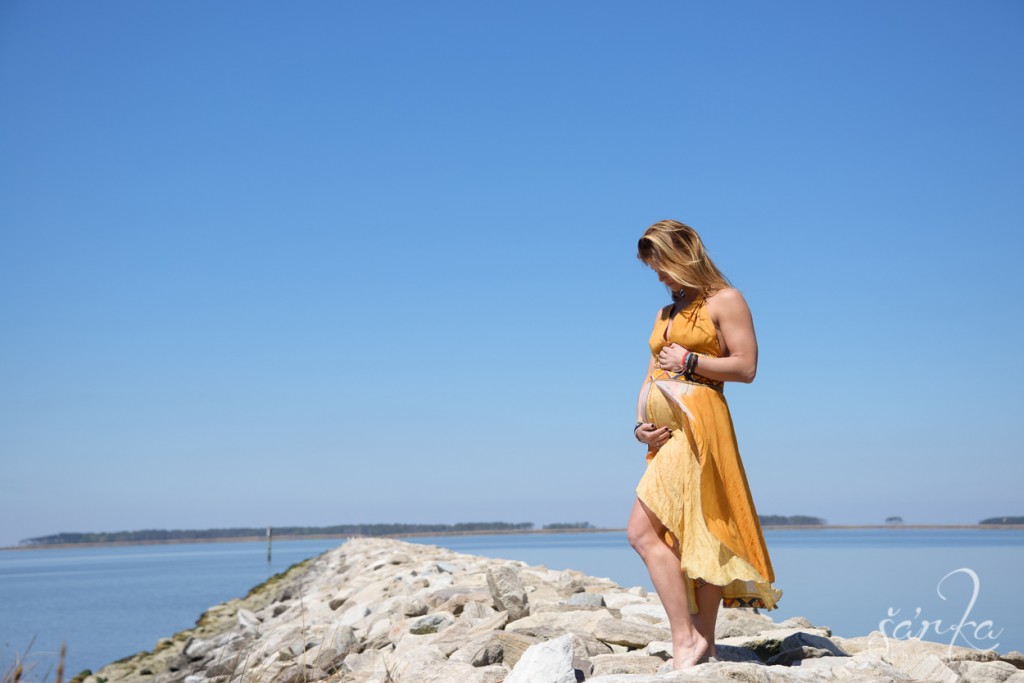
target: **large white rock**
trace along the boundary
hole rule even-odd
[[[505,679],[505,683],[576,683],[575,671],[572,665],[573,656],[572,639],[568,634],[558,638],[533,645],[521,657],[510,675]]]

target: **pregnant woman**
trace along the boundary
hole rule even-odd
[[[628,540],[644,560],[669,619],[673,643],[673,667],[679,669],[709,660],[715,653],[715,626],[719,605],[773,609],[782,592],[773,587],[774,574],[740,457],[723,386],[726,381],[752,382],[757,369],[757,344],[750,311],[742,295],[732,287],[709,257],[697,232],[681,222],[666,220],[650,226],[638,243],[638,256],[672,292],[673,303],[659,311],[649,343],[651,357],[638,402],[635,438],[648,446],[647,468],[636,490],[637,498],[628,523]]]

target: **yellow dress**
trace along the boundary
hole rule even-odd
[[[666,541],[678,551],[692,613],[698,612],[694,588],[704,582],[723,586],[723,604],[727,607],[755,607],[773,610],[782,593],[771,585],[775,577],[740,457],[722,382],[699,377],[699,364],[691,382],[677,374],[657,369],[644,386],[645,421],[673,429],[670,440],[658,450],[647,453],[648,466],[636,489],[638,497],[667,528]],[[670,319],[672,305],[663,309],[650,338],[650,349],[656,360],[663,346],[673,342],[701,355],[721,357],[717,333],[707,310],[705,297],[699,297]]]

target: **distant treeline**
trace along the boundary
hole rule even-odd
[[[1024,516],[1005,516],[1003,517],[994,517],[985,519],[979,522],[979,524],[984,525],[994,524],[1001,525],[1019,525],[1024,524]]]
[[[764,526],[810,525],[826,525],[826,520],[822,518],[802,515],[785,516],[779,515],[759,515],[760,524]]]
[[[261,537],[266,535],[266,527],[258,528],[237,528],[194,530],[146,530],[92,533],[62,533],[22,540],[21,545],[46,545],[92,543],[136,543]],[[278,536],[344,536],[348,535],[375,536],[414,534],[475,532],[488,531],[517,531],[532,530],[535,523],[475,522],[451,524],[357,524],[322,527],[272,527],[273,535]]]
[[[42,545],[144,543],[230,539],[264,537],[267,527],[246,527],[197,530],[161,530],[157,529],[93,533],[61,533],[22,540],[21,545],[38,546]],[[474,522],[451,524],[355,524],[320,527],[271,527],[275,537],[334,536],[375,536],[485,532],[496,531],[532,531],[535,525],[531,522],[512,523],[502,522]],[[792,516],[765,515],[758,517],[763,526],[812,525],[825,525],[827,520],[817,517],[798,515]],[[544,524],[542,530],[548,531],[597,529],[593,524],[584,521]],[[987,520],[981,523],[1002,524],[1024,523],[1024,518],[1004,517]]]

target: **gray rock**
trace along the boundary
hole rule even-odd
[[[505,623],[507,619],[507,613],[499,612],[489,619],[475,621],[463,620],[458,620],[452,625],[430,638],[431,644],[439,649],[445,657],[450,657],[453,653],[482,636],[500,629]]]
[[[217,662],[207,667],[205,671],[206,677],[211,678],[221,676],[231,676],[239,665],[240,663],[233,658],[228,660]]]
[[[441,572],[452,574],[456,574],[459,570],[457,566],[449,562],[442,561],[438,561],[435,565],[437,569]]]
[[[188,669],[191,661],[190,658],[183,653],[169,657],[166,662],[168,672],[177,672],[183,670]]]
[[[589,633],[583,631],[569,634],[572,640],[573,650],[576,657],[589,657],[599,655],[613,654],[611,646],[596,639]]]
[[[329,674],[335,673],[340,667],[346,656],[357,649],[358,641],[353,628],[348,626],[337,626],[329,638],[321,643],[316,653],[315,666]]]
[[[716,651],[715,658],[721,662],[754,662],[759,663],[762,661],[754,651],[745,647],[740,647],[716,643]]]
[[[803,631],[799,631],[788,636],[782,640],[782,651],[802,646],[808,646],[829,651],[834,656],[847,656],[846,652],[828,638],[811,632]]]
[[[787,619],[774,626],[769,626],[773,628],[792,628],[813,629],[820,628],[813,624],[806,618],[800,616],[796,616]],[[771,625],[770,619],[763,617],[767,619]]]
[[[633,649],[646,647],[650,642],[671,640],[671,632],[663,628],[612,618],[603,618],[597,623],[593,633],[594,637],[601,641],[625,646]]]
[[[782,643],[790,636],[801,633],[814,636],[826,637],[826,630],[774,629],[761,632],[753,636],[739,636],[724,638],[716,638],[716,646],[720,644],[747,648],[754,651],[763,662],[782,652]]]
[[[590,660],[593,664],[593,675],[598,676],[612,674],[654,674],[666,662],[661,658],[644,654],[610,654],[591,657]]]
[[[673,652],[672,643],[669,641],[651,641],[644,650],[647,655],[657,657],[664,661],[672,658]]]
[[[573,655],[572,666],[576,675],[577,681],[585,680],[593,676],[594,667],[592,662],[588,659]]]
[[[383,616],[373,621],[366,630],[361,643],[362,649],[367,650],[371,649],[375,650],[391,645],[391,634],[392,620],[387,616]],[[375,615],[371,615],[368,619],[372,619]]]
[[[586,587],[585,581],[586,577],[579,572],[569,571],[560,572],[557,583],[557,589],[561,595],[568,596],[585,591]]]
[[[504,683],[577,683],[573,660],[571,638],[567,635],[555,639],[536,644],[527,649],[506,679]]]
[[[716,639],[720,639],[741,636],[755,636],[764,631],[781,628],[781,626],[773,623],[771,619],[766,616],[745,609],[725,608],[720,611],[715,630]],[[787,628],[800,628],[804,625],[795,625]]]
[[[491,596],[497,609],[507,611],[509,615],[509,621],[515,621],[529,615],[529,610],[527,594],[518,568],[511,565],[502,565],[487,569],[487,581]]]
[[[475,666],[486,666],[501,663],[510,668],[514,666],[525,651],[531,646],[537,643],[537,639],[522,635],[503,631],[495,631],[476,637],[453,653],[450,658],[451,661],[471,663]]]
[[[483,619],[488,619],[494,616],[497,612],[491,607],[479,601],[469,601],[464,604],[462,611],[458,614],[460,618],[475,621]]]
[[[471,602],[490,603],[492,600],[490,593],[480,590],[472,591],[461,591],[452,595],[448,599],[441,603],[437,609],[440,611],[446,611],[458,615],[464,610],[466,604]]]
[[[1024,652],[1016,651],[1011,651],[999,656],[999,661],[1007,662],[1013,665],[1018,669],[1024,669]]]
[[[451,625],[455,621],[452,615],[444,613],[438,613],[421,617],[417,619],[410,625],[409,632],[415,635],[422,635],[436,633]]]
[[[829,650],[805,645],[797,647],[783,650],[780,653],[769,658],[766,663],[769,665],[781,665],[790,666],[803,660],[825,657],[833,657],[834,653]]]
[[[581,592],[571,595],[564,603],[571,606],[604,607],[605,603],[604,598],[601,594]]]
[[[331,610],[335,611],[342,606],[347,602],[347,598],[334,598],[329,601],[328,605]]]
[[[256,631],[259,627],[261,622],[254,612],[243,608],[239,608],[236,615],[239,624],[243,629]]]
[[[502,663],[510,668],[515,667],[526,651],[536,643],[535,639],[518,634],[501,631],[496,631],[491,635],[494,639],[501,643],[503,655],[502,656]]]
[[[419,617],[427,614],[429,610],[427,605],[421,600],[417,599],[413,599],[406,604],[402,611],[403,615],[409,617]]]
[[[961,676],[960,683],[1002,683],[1011,676],[1018,673],[1018,668],[1008,662],[996,661],[982,662],[962,660],[948,663],[949,668]]]
[[[217,644],[212,641],[192,638],[187,641],[184,649],[184,653],[190,660],[195,661],[202,660],[216,648]]]
[[[502,643],[496,639],[488,639],[472,656],[470,662],[475,667],[479,667],[486,666],[503,662],[504,652]]]
[[[636,604],[643,604],[647,601],[645,599],[627,592],[619,590],[605,591],[603,594],[605,601],[607,607],[620,610],[629,605]]]
[[[313,667],[296,664],[285,668],[281,671],[272,679],[272,683],[307,683],[307,681],[314,681],[319,680],[324,676],[324,672],[318,672]]]

